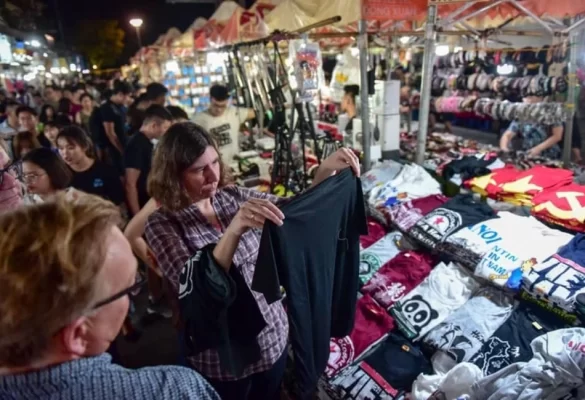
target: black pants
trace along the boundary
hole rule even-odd
[[[281,386],[285,370],[287,358],[287,351],[285,350],[283,354],[275,363],[270,370],[258,373],[236,381],[221,381],[209,379],[208,381],[218,393],[222,400],[280,400]]]

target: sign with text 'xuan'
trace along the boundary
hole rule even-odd
[[[362,0],[362,18],[369,21],[371,20],[386,21],[399,21],[403,20],[410,21],[414,20],[421,16],[425,15],[427,9],[428,1],[426,0]]]

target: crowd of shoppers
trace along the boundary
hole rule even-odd
[[[250,290],[262,227],[267,219],[279,225],[285,223],[278,197],[233,185],[227,155],[233,155],[240,123],[255,117],[253,110],[233,110],[229,105],[224,88],[215,88],[212,109],[194,118],[205,127],[188,121],[188,116],[179,107],[165,107],[166,87],[152,83],[142,94],[126,82],[116,81],[98,97],[79,86],[69,88],[49,87],[38,109],[9,100],[4,104],[5,120],[0,126],[0,225],[3,229],[0,244],[0,399],[223,399],[230,400],[279,399],[287,359],[288,319],[281,301],[268,305],[263,296]],[[243,287],[262,314],[267,326],[257,335],[258,358],[248,363],[238,376],[222,363],[221,348],[214,344],[195,353],[184,345],[194,340],[179,322],[183,317],[177,307],[180,270],[200,251],[208,251],[211,264],[203,267],[243,276]],[[166,296],[171,309],[185,366],[162,366],[132,370],[115,365],[109,353],[118,333],[133,330],[126,317],[134,296],[147,282],[153,309]],[[340,169],[351,168],[359,175],[359,161],[353,152],[343,148],[322,162],[313,182],[315,186]],[[141,272],[134,255],[147,267]],[[198,290],[214,285],[210,280]]]

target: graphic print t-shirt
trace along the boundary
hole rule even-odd
[[[542,262],[532,266],[525,271],[522,280],[522,284],[523,288],[536,298],[542,298],[565,310],[573,312],[577,295],[585,292],[585,234],[577,234],[569,243],[563,247],[554,255]]]
[[[585,186],[574,184],[570,184],[554,190],[549,190],[541,192],[533,198],[533,202],[534,206],[531,211],[533,215],[541,219],[559,224],[574,231],[585,232]]]
[[[330,351],[328,363],[325,372],[326,376],[330,378],[336,375],[342,370],[359,358],[383,339],[394,327],[394,321],[388,314],[385,309],[381,308],[370,296],[366,295],[358,299],[356,308],[355,325],[350,335],[342,338],[332,338],[330,344]]]
[[[433,364],[436,370],[443,371],[448,371],[458,363],[467,361],[483,346],[486,341],[506,320],[513,311],[514,300],[512,296],[497,288],[487,287],[480,290],[466,303],[426,335],[423,340],[426,346],[437,352],[433,357]]]
[[[397,390],[390,384],[373,368],[363,361],[346,369],[340,374],[330,381],[320,380],[318,398],[324,400],[336,400],[340,399],[349,400],[406,400],[405,392]]]
[[[436,247],[438,243],[465,227],[496,217],[494,212],[486,203],[478,203],[474,201],[471,195],[458,195],[448,201],[442,206],[432,211],[422,219],[415,224],[408,232],[408,236],[427,247],[432,249]]]
[[[400,238],[402,234],[395,232],[393,232],[386,235],[374,244],[366,249],[361,251],[360,256],[360,265],[359,278],[362,285],[368,282],[373,275],[377,271],[385,264],[396,256],[400,252],[396,245],[396,240]]]
[[[229,164],[234,161],[234,156],[239,153],[239,136],[240,126],[247,120],[247,108],[238,109],[237,107],[228,107],[220,117],[214,117],[206,111],[195,115],[192,121],[202,127],[212,135],[217,142],[221,153],[222,159],[225,163]]]
[[[410,340],[420,339],[427,333],[442,322],[457,309],[465,303],[479,287],[479,283],[462,267],[453,263],[447,264],[441,263],[432,270],[430,274],[421,284],[391,307],[390,312],[402,333]]]
[[[390,207],[402,201],[412,200],[442,193],[441,188],[439,183],[421,166],[414,164],[410,164],[404,166],[398,175],[391,181],[383,185],[375,187],[371,190],[368,201],[372,206],[379,206]]]
[[[518,290],[521,284],[522,271],[537,263],[541,262],[557,252],[559,248],[563,246],[571,240],[571,235],[549,228],[534,218],[517,216],[512,213],[500,213],[501,218],[496,220],[491,226],[494,232],[498,232],[503,239],[493,244],[484,254],[475,271],[475,275],[488,280],[494,285],[501,287],[506,286],[511,289]]]
[[[514,311],[509,318],[485,343],[482,347],[469,361],[479,367],[485,376],[493,374],[513,363],[529,361],[533,356],[530,344],[532,340],[539,336],[557,329],[568,327],[568,325],[555,317],[551,314],[534,306],[523,304]]]
[[[376,302],[386,309],[388,309],[423,281],[429,274],[431,270],[431,258],[426,254],[407,251],[399,254],[387,263],[376,273],[373,276],[361,290],[362,293],[372,296]]]
[[[81,172],[77,172],[73,171],[73,176],[70,186],[83,192],[96,195],[110,201],[118,206],[125,201],[125,193],[119,176],[115,170],[109,165],[96,161],[88,170]]]
[[[328,361],[330,338],[348,336],[353,328],[358,287],[359,259],[359,236],[368,233],[361,184],[349,168],[296,197],[281,207],[286,222],[280,227],[268,222],[264,225],[251,289],[264,295],[269,305],[281,298],[280,284],[286,289],[292,347],[296,363],[297,379],[302,397],[316,389],[318,378],[325,370]]]
[[[401,232],[406,232],[411,228],[426,215],[437,208],[443,205],[448,199],[442,195],[434,195],[430,196],[405,202],[397,204],[391,208],[387,209],[387,213],[392,224],[394,224]]]

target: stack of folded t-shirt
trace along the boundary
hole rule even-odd
[[[422,167],[415,164],[410,164],[404,166],[398,175],[392,180],[380,186],[374,187],[370,192],[368,202],[375,207],[390,207],[401,202],[425,197],[437,194],[441,194],[441,185]]]
[[[585,292],[585,234],[578,234],[567,244],[561,248],[558,252],[542,262],[536,264],[529,267],[524,270],[522,280],[522,288],[529,294],[538,299],[543,299],[557,307],[559,307],[569,312],[575,311],[575,303],[577,295]]]
[[[381,186],[395,178],[403,168],[403,164],[390,160],[389,160],[375,166],[375,167],[361,175],[361,181],[363,193],[367,194],[376,187]]]
[[[522,266],[531,263],[542,261],[554,253],[571,239],[571,235],[548,228],[533,217],[523,217],[507,212],[500,212],[497,218],[481,222],[468,228],[464,228],[449,237],[437,246],[437,251],[447,255],[474,271],[476,276],[488,280],[493,284],[500,287],[507,286],[512,289],[518,289],[520,285],[521,271]],[[513,273],[516,279],[511,280]]]
[[[573,177],[573,172],[569,170],[565,169],[536,166],[520,173],[515,179],[502,184],[498,199],[510,203],[517,205],[532,206],[532,200],[534,196],[543,191],[549,190],[564,186],[572,183]]]
[[[479,203],[474,200],[472,195],[466,194],[460,194],[450,199],[446,203],[432,211],[419,221],[407,232],[407,236],[413,239],[417,242],[429,248],[433,249],[441,242],[451,235],[463,228],[496,217],[495,213],[486,203]]]
[[[359,360],[366,352],[386,337],[389,332],[394,328],[394,324],[393,320],[384,309],[377,304],[370,296],[364,295],[357,302],[354,328],[349,336],[341,338],[332,338],[330,342],[330,354],[325,374],[329,378],[336,375],[355,361]]]
[[[387,234],[366,249],[360,252],[360,261],[359,276],[360,284],[364,284],[385,264],[396,256],[400,251],[396,244],[402,235],[397,232],[392,232]]]
[[[393,305],[417,286],[428,276],[431,270],[432,259],[428,254],[406,251],[399,254],[387,263],[373,275],[371,279],[362,287],[361,292],[374,298],[376,302],[386,309],[390,309]]]
[[[562,226],[573,231],[585,232],[585,186],[573,184],[543,191],[535,196],[532,201],[533,205],[531,213],[538,218],[551,223]]]
[[[401,332],[410,340],[420,339],[465,303],[479,287],[479,283],[462,267],[453,263],[447,264],[441,263],[436,266],[422,283],[392,306],[390,312]]]
[[[434,370],[445,374],[458,363],[469,361],[482,347],[488,338],[503,324],[513,311],[514,301],[512,296],[496,288],[486,287],[477,291],[472,298],[427,334],[422,340],[426,348],[430,349],[433,354],[432,361]]]
[[[378,222],[372,218],[368,217],[367,221],[368,231],[367,235],[360,236],[360,245],[361,249],[366,249],[381,239],[386,233],[384,227]]]
[[[489,280],[491,284],[500,287],[505,287],[515,290],[520,289],[523,271],[535,264],[543,261],[555,253],[572,239],[571,235],[548,227],[532,217],[522,217],[514,214],[501,212],[500,217],[491,224],[492,231],[502,239],[492,244],[485,253],[475,269],[475,276]]]
[[[531,359],[533,355],[530,343],[537,337],[555,330],[570,327],[565,322],[535,305],[522,303],[510,316],[483,345],[480,350],[468,361],[480,367],[484,376],[491,375],[516,362],[525,362]]]
[[[512,166],[508,165],[506,167],[492,171],[493,172],[486,175],[470,179],[465,182],[465,186],[474,192],[486,197],[494,199],[498,199],[498,195],[502,192],[501,186],[505,183],[513,181],[518,177],[521,172]]]
[[[397,204],[390,208],[383,208],[388,219],[389,224],[396,226],[401,232],[406,232],[426,215],[446,202],[448,198],[442,195],[433,195],[422,198],[408,201]]]
[[[364,359],[364,363],[377,372],[390,386],[396,390],[410,392],[413,383],[419,374],[428,374],[432,372],[431,364],[418,345],[414,344],[408,340],[399,333],[390,333],[384,342],[369,355]]]
[[[498,158],[496,153],[478,153],[474,155],[465,156],[459,159],[452,161],[445,165],[442,171],[442,175],[445,180],[450,181],[458,185],[467,180],[488,174],[493,170],[502,168],[506,165]]]

